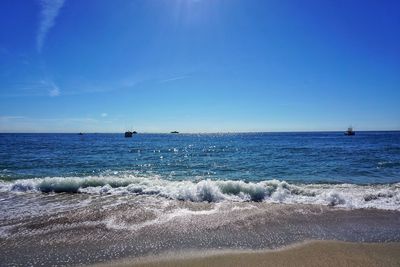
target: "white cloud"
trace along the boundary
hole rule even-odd
[[[109,115],[107,113],[103,113],[102,112],[101,117],[107,117]]]
[[[58,16],[59,12],[65,1],[66,0],[41,0],[40,3],[41,7],[40,20],[39,28],[37,34],[37,49],[40,53],[41,52],[46,36],[49,30],[54,26],[56,17]]]

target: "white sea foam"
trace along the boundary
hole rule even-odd
[[[172,199],[199,202],[206,201],[210,202],[231,201],[261,201],[273,203],[300,204],[317,204],[350,208],[373,208],[393,210],[400,210],[400,183],[395,184],[379,185],[329,184],[310,184],[306,185],[290,184],[284,181],[274,180],[269,180],[258,182],[250,182],[227,180],[201,180],[196,182],[190,181],[174,181],[162,179],[157,176],[141,177],[130,174],[78,177],[54,177],[18,180],[11,182],[0,182],[0,191],[17,192],[54,192],[98,194],[119,194],[152,195]]]
[[[155,211],[157,215],[156,219],[149,220],[141,223],[135,224],[130,224],[122,220],[117,220],[119,218],[111,217],[102,222],[107,228],[112,229],[121,230],[121,229],[125,230],[126,229],[130,230],[135,231],[139,230],[143,228],[155,225],[161,225],[177,219],[181,221],[185,220],[190,220],[191,217],[196,216],[201,216],[214,214],[218,212],[220,207],[217,203],[214,208],[210,210],[201,210],[197,211],[191,210],[184,208],[180,208],[172,210],[167,212]],[[187,222],[190,223],[190,221]]]

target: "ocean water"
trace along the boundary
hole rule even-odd
[[[0,134],[0,190],[19,192],[64,192],[69,193],[153,195],[181,200],[218,202],[222,200],[241,201],[268,201],[286,203],[310,203],[345,206],[350,208],[369,207],[388,209],[399,209],[400,167],[400,132],[359,132],[354,136],[345,136],[340,132],[326,132],[321,133],[254,133],[232,134],[138,134],[131,138],[126,138],[121,134],[6,134]]]
[[[364,242],[400,242],[400,132],[359,132],[354,136],[345,136],[340,132],[324,133],[254,133],[232,134],[138,134],[131,138],[126,138],[121,134],[0,134],[0,253],[2,266],[71,266],[102,262],[125,257],[135,257],[172,251],[230,249],[271,249],[311,239],[322,239]]]

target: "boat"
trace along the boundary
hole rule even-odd
[[[83,135],[83,133],[81,132],[77,135]]]
[[[352,127],[350,127],[347,129],[348,130],[344,132],[344,135],[349,136],[354,136],[355,134],[355,130],[354,132]]]
[[[133,133],[134,132],[128,131],[125,132],[125,137],[128,138],[132,137]]]
[[[173,134],[179,134],[179,132],[177,131],[173,131],[169,133]]]
[[[137,134],[137,131],[133,131],[132,134]]]

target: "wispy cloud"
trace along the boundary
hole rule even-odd
[[[171,82],[184,79],[188,76],[176,76],[178,77],[167,78],[169,79],[160,80],[159,83],[164,83]]]
[[[53,97],[58,96],[60,95],[60,91],[58,87],[56,86],[53,87],[53,88],[49,90],[49,96]]]
[[[8,91],[3,92],[0,94],[0,98],[17,97],[39,97],[48,96],[53,97],[61,95],[61,91],[58,85],[51,80],[45,79],[40,80],[21,82],[14,82],[7,85]]]
[[[48,94],[51,97],[55,97],[60,95],[60,93],[61,93],[59,88],[53,81],[41,80],[41,82],[46,88],[47,86]]]
[[[41,7],[40,20],[39,28],[37,34],[37,48],[38,52],[41,52],[46,36],[48,32],[54,25],[59,12],[65,1],[66,0],[41,0],[40,3]]]
[[[190,78],[193,74],[187,74],[179,76],[170,76],[169,78],[161,79],[156,75],[149,75],[142,77],[132,77],[121,80],[123,81],[118,81],[105,84],[93,83],[89,81],[78,81],[72,84],[62,84],[62,88],[49,77],[41,77],[41,79],[33,81],[18,82],[18,81],[8,85],[9,91],[0,94],[0,98],[19,97],[37,97],[48,96],[55,97],[61,95],[66,96],[70,96],[86,94],[107,93],[115,91],[130,90],[144,88],[164,83],[167,83]]]
[[[84,130],[87,131],[99,132],[104,126],[105,121],[100,121],[96,119],[90,117],[86,117],[56,118],[58,117],[50,118],[35,118],[27,116],[0,115],[0,132],[80,132]]]
[[[14,120],[25,119],[25,117],[23,116],[1,116],[0,114],[0,120],[6,121],[10,120]]]

